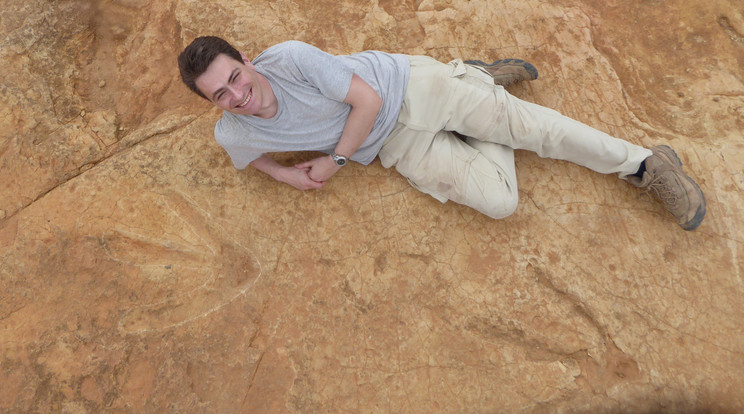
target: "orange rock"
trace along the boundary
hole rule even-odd
[[[201,412],[411,412],[744,412],[744,265],[744,144],[744,18],[740,0],[596,1],[427,0],[411,2],[344,0],[251,1],[139,0],[45,2],[9,0],[3,4],[0,91],[0,411],[21,412]],[[497,222],[453,203],[442,204],[412,189],[405,179],[378,164],[347,166],[320,191],[299,192],[254,170],[236,171],[211,134],[219,113],[180,84],[175,62],[180,49],[201,33],[225,36],[252,57],[273,43],[299,39],[338,54],[374,49],[452,59],[526,58],[539,67],[540,80],[509,88],[515,95],[555,109],[605,131],[642,145],[671,144],[708,196],[708,216],[696,232],[683,232],[658,204],[615,178],[523,152],[516,154],[521,203],[515,215]],[[287,164],[313,155],[287,153],[277,157]]]

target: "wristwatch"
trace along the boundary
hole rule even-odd
[[[342,166],[346,165],[347,161],[347,159],[345,156],[339,155],[334,152],[331,155],[331,156],[333,160],[338,166]]]

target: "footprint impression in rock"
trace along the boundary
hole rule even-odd
[[[116,226],[102,236],[104,248],[110,258],[130,269],[131,279],[125,281],[132,291],[129,299],[131,306],[119,320],[119,329],[126,333],[141,333],[161,330],[181,325],[210,314],[228,304],[247,292],[261,276],[260,265],[252,252],[238,243],[204,210],[182,193],[171,192],[167,194],[148,193],[140,195],[131,201],[123,200],[116,205],[124,215]]]

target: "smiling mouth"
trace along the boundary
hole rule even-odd
[[[250,90],[247,96],[244,101],[237,105],[238,108],[242,108],[246,106],[248,104],[252,97],[252,90]]]

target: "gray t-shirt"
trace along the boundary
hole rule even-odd
[[[369,51],[347,56],[333,56],[313,46],[297,41],[289,41],[274,46],[261,53],[253,62],[256,71],[267,78],[278,101],[278,113],[270,119],[235,114],[225,111],[215,127],[215,139],[227,152],[236,168],[242,169],[265,152],[307,151],[318,151],[330,153],[334,150],[341,136],[351,108],[344,102],[351,83],[352,75],[356,74],[371,86],[382,98],[382,106],[369,136],[350,159],[365,165],[372,162],[397,121],[406,90],[410,69],[408,56]]]

